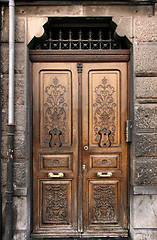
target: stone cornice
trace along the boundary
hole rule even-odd
[[[71,1],[67,0],[61,1],[62,0],[58,1],[54,0],[50,1],[49,0],[45,1],[39,0],[15,0],[17,6],[18,5],[38,5],[73,5],[71,4],[80,5],[120,5],[124,4],[129,5],[151,5],[157,3],[157,0],[104,0],[106,1],[100,0],[96,0],[98,1],[92,0],[85,0]],[[1,0],[1,3],[7,3],[10,1],[8,0]]]

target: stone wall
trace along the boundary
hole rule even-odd
[[[16,126],[15,137],[14,187],[14,240],[20,240],[29,239],[30,217],[30,205],[29,190],[30,183],[29,178],[30,174],[29,143],[29,127],[28,120],[29,100],[28,96],[29,88],[29,65],[27,44],[33,37],[42,35],[43,31],[42,25],[46,22],[48,16],[112,16],[117,25],[117,33],[122,36],[126,35],[132,43],[132,54],[130,74],[130,103],[130,111],[133,122],[133,136],[130,148],[130,232],[133,240],[153,240],[157,239],[157,207],[156,209],[157,198],[157,97],[157,15],[153,6],[113,6],[109,5],[99,6],[85,6],[77,4],[69,6],[36,6],[16,6],[16,12],[15,51],[15,122]],[[3,225],[4,227],[5,211],[6,173],[7,151],[7,135],[8,95],[8,6],[2,8],[2,48],[1,57],[2,73],[1,77],[2,93],[2,185],[3,207]]]
[[[134,19],[134,28],[135,36],[133,44],[134,82],[134,99],[133,97],[134,105],[134,127],[132,153],[133,177],[133,196],[131,202],[131,229],[135,240],[150,240],[157,239],[157,212],[156,208],[157,196],[157,192],[156,188],[157,184],[157,30],[155,26],[157,23],[157,16],[147,17],[143,15],[142,17],[138,17]]]
[[[27,86],[26,73],[26,55],[27,45],[25,37],[25,30],[26,18],[16,16],[15,29],[15,95],[15,149],[14,172],[13,171],[14,179],[14,204],[13,202],[14,212],[13,226],[14,232],[14,240],[16,239],[21,240],[25,239],[27,228],[27,174],[27,162],[26,139],[26,111],[27,107],[26,100],[26,90]],[[8,41],[9,35],[8,31],[9,27],[8,18],[8,7],[2,7],[2,39],[1,64],[2,68],[1,81],[2,104],[1,102],[2,110],[2,150],[1,154],[2,158],[2,192],[3,204],[2,208],[3,214],[3,231],[4,231],[5,217],[5,205],[6,183],[7,152],[7,138],[8,104],[8,92],[9,64],[8,66],[9,58],[9,50]],[[2,237],[4,238],[4,232]]]

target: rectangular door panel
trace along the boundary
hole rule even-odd
[[[118,223],[119,216],[118,209],[119,204],[118,189],[118,181],[112,180],[113,181],[94,180],[90,180],[89,183],[88,189],[89,193],[88,203],[90,211],[89,212],[89,228],[91,224],[96,226],[101,224],[101,228],[103,228],[105,224],[109,224]]]
[[[64,170],[68,170],[71,171],[72,169],[72,164],[73,160],[72,158],[72,154],[65,154],[67,155],[59,154],[61,155],[53,154],[55,155],[49,154],[44,154],[40,155],[40,167],[41,165],[40,170],[43,171],[47,171],[62,170],[60,171]]]
[[[41,221],[40,225],[42,228],[46,224],[51,224],[56,227],[60,228],[60,225],[71,225],[72,207],[72,198],[71,194],[72,186],[71,181],[61,180],[47,181],[43,181],[41,180],[39,184],[40,184],[40,188],[39,190],[41,195],[40,202],[40,209],[43,210],[39,213],[41,214],[40,219]]]
[[[72,129],[71,131],[72,126],[71,122],[72,116],[72,75],[71,71],[52,70],[45,71],[47,70],[41,70],[39,74],[40,84],[40,91],[39,89],[40,97],[40,135],[40,145],[43,146],[48,144],[55,144],[59,144],[65,146],[71,146],[71,137]],[[51,143],[50,142],[50,132],[55,128],[60,131],[60,143],[54,143],[52,138]],[[54,136],[51,137],[54,138]]]
[[[112,146],[119,146],[120,142],[120,100],[119,96],[120,86],[120,77],[121,73],[117,70],[95,70],[97,69],[88,71],[89,85],[89,141],[89,146],[96,146],[98,145],[109,144],[104,142],[101,138],[100,132],[105,128],[110,132],[110,141],[112,142]]]
[[[119,154],[114,153],[112,154],[104,154],[90,155],[90,170],[93,171],[100,170],[100,169],[105,171],[106,170],[119,170],[120,168],[120,162],[121,154],[117,153]]]

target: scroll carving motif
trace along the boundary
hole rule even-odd
[[[49,142],[49,132],[53,129],[59,129],[62,133],[61,139],[63,144],[65,141],[65,136],[67,129],[67,116],[66,111],[67,103],[66,103],[64,95],[66,91],[66,89],[63,85],[59,84],[59,80],[55,77],[53,80],[53,84],[46,87],[45,90],[46,96],[47,94],[46,103],[44,104],[45,120],[45,127],[44,125],[45,130],[46,142]]]
[[[93,213],[94,211],[93,218],[94,222],[108,222],[115,221],[115,195],[116,195],[115,191],[115,187],[110,185],[101,185],[99,186],[95,186],[94,189],[94,208]]]
[[[45,203],[46,209],[46,220],[50,221],[57,224],[58,223],[68,223],[67,210],[67,190],[66,186],[54,185],[56,186],[47,186],[45,189],[45,197],[46,205]]]
[[[96,95],[95,103],[93,105],[94,109],[95,107],[94,116],[94,123],[95,141],[98,142],[99,142],[100,137],[98,132],[103,129],[105,128],[111,131],[111,135],[110,136],[111,142],[114,142],[115,136],[116,125],[115,114],[115,110],[116,104],[113,96],[115,92],[115,91],[114,87],[108,84],[107,83],[107,79],[105,78],[102,79],[102,84],[98,85],[95,89],[94,91]]]

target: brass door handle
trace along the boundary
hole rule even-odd
[[[99,177],[111,177],[112,176],[112,172],[108,172],[104,174],[102,172],[98,172],[97,175]]]
[[[60,173],[56,174],[52,173],[48,173],[48,178],[60,178],[64,177],[64,173]]]

